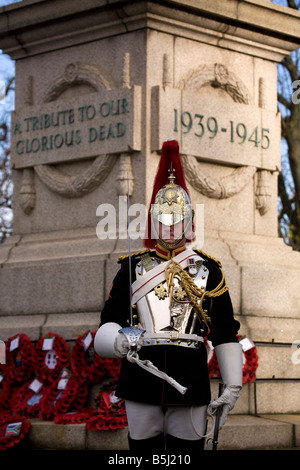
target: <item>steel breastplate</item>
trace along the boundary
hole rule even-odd
[[[168,293],[166,281],[162,282],[156,286],[136,303],[137,314],[139,323],[141,328],[145,329],[148,334],[154,333],[155,334],[162,332],[173,332],[178,335],[183,334],[193,334],[196,322],[196,314],[194,313],[192,305],[188,301],[186,295],[177,278],[174,278],[174,284],[173,294],[170,307],[169,306],[170,301]],[[206,289],[207,280],[209,273],[208,268],[204,266],[202,261],[196,261],[194,268],[195,275],[190,274],[193,278],[193,282],[204,292]],[[161,262],[156,258],[151,258],[148,253],[147,256],[143,257],[136,267],[136,275],[138,278]]]

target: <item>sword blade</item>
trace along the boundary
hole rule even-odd
[[[130,325],[133,326],[133,319],[132,304],[131,299],[132,301],[132,271],[131,252],[131,246],[130,231],[129,227],[130,223],[129,210],[130,203],[129,199],[130,195],[129,186],[129,176],[127,172],[127,227],[128,245],[129,265],[129,291],[130,311]]]

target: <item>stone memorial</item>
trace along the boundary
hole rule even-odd
[[[240,332],[256,344],[259,358],[256,381],[245,386],[234,413],[242,415],[300,413],[299,383],[300,365],[292,358],[300,341],[300,255],[284,244],[277,234],[277,177],[280,167],[281,120],[277,107],[277,62],[300,46],[299,32],[300,14],[265,0],[191,0],[158,1],[94,0],[78,1],[25,0],[0,9],[0,48],[16,62],[16,96],[11,128],[11,162],[14,186],[14,211],[13,234],[0,248],[0,339],[4,341],[15,333],[24,332],[34,340],[49,331],[55,331],[71,342],[86,329],[97,329],[101,311],[117,268],[116,259],[128,251],[127,228],[127,192],[132,207],[148,206],[162,142],[170,138],[178,140],[192,202],[196,210],[197,247],[221,260],[230,290],[236,316],[241,323]],[[141,236],[130,241],[132,251],[143,248]],[[115,223],[107,225],[105,217],[111,209]],[[139,214],[131,212],[131,220]]]

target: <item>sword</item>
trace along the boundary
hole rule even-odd
[[[207,443],[207,449],[210,450],[217,450],[218,441],[219,429],[221,415],[223,406],[217,407],[216,416],[214,430],[214,434],[213,438],[208,440]],[[218,397],[220,397],[223,393],[226,387],[223,383],[219,383],[219,388]]]
[[[129,264],[129,291],[130,311],[130,325],[133,326],[133,319],[132,304],[131,299],[132,301],[132,272],[131,253],[131,247],[130,238],[129,227],[130,223],[129,210],[130,201],[129,200],[130,195],[129,188],[129,176],[127,173],[127,228],[128,244]]]

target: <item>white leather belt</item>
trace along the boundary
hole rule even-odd
[[[172,345],[185,347],[192,348],[199,348],[202,342],[204,342],[203,337],[192,334],[180,334],[174,331],[166,331],[168,332],[150,333],[151,334],[144,333],[143,338],[143,346],[164,345]]]

